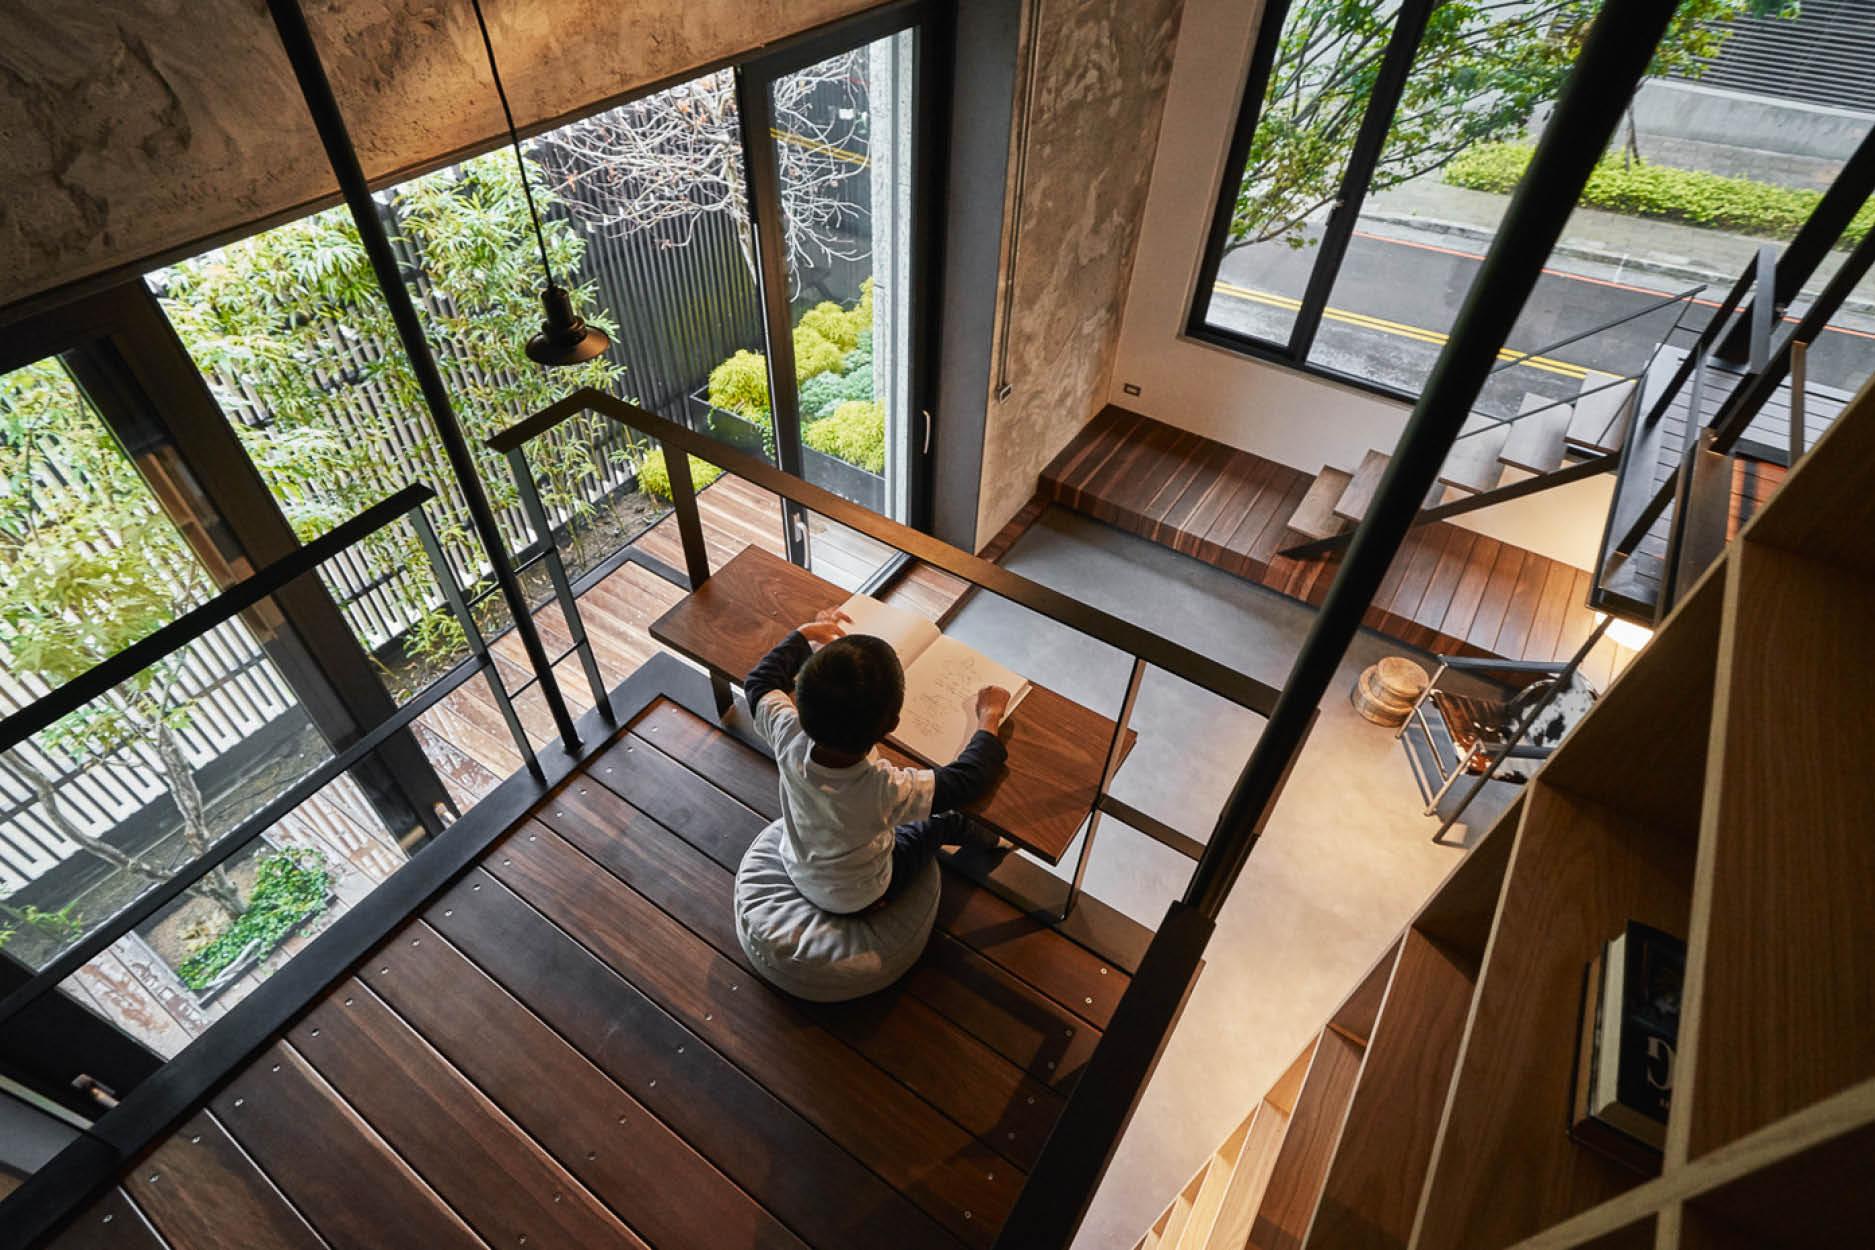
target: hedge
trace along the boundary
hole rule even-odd
[[[840,404],[833,413],[804,427],[803,440],[807,446],[875,474],[883,473],[885,462],[885,428],[883,404],[877,401],[849,401]]]
[[[638,482],[640,490],[653,497],[668,502],[672,502],[672,491],[663,449],[654,449],[648,453],[638,468]],[[721,468],[691,456],[689,461],[694,490],[701,490],[719,478],[723,472]]]
[[[1588,181],[1580,201],[1584,206],[1637,216],[1687,222],[1694,225],[1762,236],[1789,237],[1804,223],[1821,197],[1821,192],[1781,187],[1756,181],[1653,164],[1626,163],[1618,153],[1603,157]],[[1445,182],[1470,189],[1507,194],[1519,184],[1534,150],[1530,145],[1502,143],[1480,145],[1456,158],[1444,171]],[[1847,248],[1859,243],[1875,225],[1874,200],[1858,213],[1837,246]]]

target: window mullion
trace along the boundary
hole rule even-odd
[[[1375,87],[1350,153],[1341,188],[1327,222],[1289,342],[1288,351],[1297,362],[1306,361],[1364,203],[1428,21],[1437,0],[1405,0],[1375,81]]]
[[[737,101],[750,220],[760,280],[771,419],[777,467],[796,476],[803,476],[798,396],[792,333],[793,326],[780,180],[774,142],[770,91],[774,76],[756,64],[735,69]],[[805,517],[798,505],[782,505],[782,530],[790,561],[806,566]]]

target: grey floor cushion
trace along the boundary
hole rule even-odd
[[[843,1001],[872,993],[893,983],[915,963],[928,940],[938,908],[941,887],[938,864],[930,863],[913,886],[884,907],[852,917],[826,913],[797,893],[781,859],[782,826],[778,820],[759,833],[738,867],[734,892],[737,935],[747,956],[765,980],[795,997],[822,1002]]]

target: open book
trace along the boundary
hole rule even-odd
[[[934,623],[915,614],[862,595],[855,595],[840,607],[852,619],[845,626],[847,633],[873,635],[890,643],[905,669],[906,696],[900,724],[890,737],[899,746],[933,766],[943,766],[956,757],[975,731],[975,696],[983,686],[999,686],[1010,691],[1009,714],[1030,690],[1029,681],[966,645],[943,635]]]

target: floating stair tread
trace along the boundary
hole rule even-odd
[[[1480,493],[1497,485],[1503,468],[1498,458],[1510,436],[1510,425],[1499,423],[1486,428],[1481,425],[1473,425],[1455,442],[1438,475],[1438,481],[1472,493]]]
[[[1348,485],[1342,492],[1333,509],[1335,515],[1351,523],[1357,523],[1363,518],[1374,497],[1390,458],[1390,454],[1374,449],[1369,449]]]
[[[1566,403],[1556,403],[1548,397],[1533,393],[1525,395],[1516,421],[1498,459],[1505,465],[1539,475],[1549,473],[1561,467],[1565,451],[1565,436],[1573,416],[1573,407]]]
[[[1353,475],[1325,465],[1315,478],[1287,523],[1288,528],[1313,539],[1330,538],[1348,528],[1348,523],[1334,513],[1335,505],[1349,485]]]
[[[1616,376],[1592,371],[1582,381],[1582,394],[1578,396],[1566,435],[1567,442],[1573,446],[1598,453],[1613,452],[1620,448],[1631,414],[1635,383],[1631,378],[1616,384]]]

